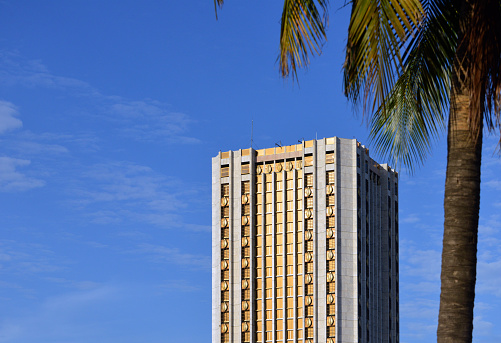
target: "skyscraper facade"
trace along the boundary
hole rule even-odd
[[[398,174],[388,166],[379,164],[370,158],[368,149],[355,140],[333,137],[319,140],[304,141],[299,144],[259,150],[247,149],[219,153],[212,161],[212,322],[212,343],[269,343],[399,342],[398,225]]]

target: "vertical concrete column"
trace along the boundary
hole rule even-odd
[[[266,343],[266,175],[264,171],[264,166],[263,164],[262,181],[262,217],[262,272],[262,320],[262,343]]]
[[[230,313],[230,323],[232,323],[232,327],[230,331],[231,343],[241,343],[241,302],[242,282],[241,263],[242,257],[241,242],[242,208],[241,199],[241,183],[242,179],[241,174],[241,151],[232,151],[230,163],[230,197],[231,201],[230,214],[231,229],[230,234],[230,266],[231,264],[230,275],[231,282],[230,291],[230,305],[232,309]]]
[[[297,255],[296,251],[293,255],[293,261],[294,265],[293,272],[293,304],[294,308],[293,313],[293,336],[294,342],[297,342],[297,329],[298,331],[297,322],[297,304],[298,306],[297,299],[298,296],[297,291]],[[293,176],[293,221],[297,226],[297,202],[298,198],[297,193],[297,173],[296,166],[295,164],[292,170]],[[284,223],[285,227],[284,228],[285,236],[287,236],[287,218],[286,209],[285,207]],[[293,238],[294,248],[295,252],[297,248],[297,234],[298,233],[294,232]],[[303,331],[304,329],[304,305],[303,307]],[[303,281],[304,279],[304,259],[303,261]],[[284,190],[287,194],[287,188],[286,183]],[[304,282],[303,284],[303,295],[304,293]],[[303,343],[304,341],[304,330],[303,332]],[[303,223],[303,233],[304,231],[304,221]],[[303,205],[303,212],[304,214],[304,202]],[[302,163],[304,163],[304,159],[303,157]],[[303,257],[304,255],[304,247],[303,249]],[[286,257],[287,251],[286,249],[285,254]],[[303,183],[304,181],[304,174],[303,176]],[[304,246],[304,239],[303,241],[303,248]],[[286,179],[283,180],[286,182]],[[285,274],[287,275],[287,271]],[[286,296],[286,289],[285,294]],[[287,305],[287,299],[286,302]]]
[[[305,158],[306,148],[303,140],[302,147],[303,145],[303,154],[302,158],[303,170],[303,174],[300,179],[303,180],[301,195],[302,194],[301,202],[302,208],[301,214],[303,218],[302,219],[303,227],[301,241],[303,242],[302,247],[303,247],[302,256],[303,275],[302,280],[302,287],[303,291],[301,297],[302,297],[301,301],[303,305],[303,324],[302,328],[303,336],[303,342],[306,342],[306,307],[305,303],[306,297],[306,243],[305,237],[306,227],[306,217],[305,213],[306,209],[306,199],[305,195],[306,185],[306,170],[307,170]],[[294,201],[294,223],[297,223],[297,213],[296,211],[297,201]],[[295,184],[294,191],[295,192],[294,196],[297,200],[297,183],[293,183]],[[297,177],[296,172],[295,172],[293,177]],[[295,331],[294,335],[298,334]]]
[[[316,280],[315,298],[316,300],[316,342],[326,342],[327,318],[327,297],[326,288],[327,284],[326,273],[326,225],[326,151],[325,138],[316,142],[315,155],[315,187],[314,196],[315,194],[316,230],[315,242]]]
[[[368,281],[366,271],[368,267],[366,264],[366,259],[368,256],[368,252],[366,248],[367,232],[368,206],[366,206],[367,194],[365,186],[366,178],[367,178],[366,167],[368,157],[366,154],[365,148],[363,146],[357,150],[361,161],[359,170],[360,180],[360,185],[359,189],[360,193],[360,209],[359,207],[360,215],[360,242],[361,246],[359,247],[360,253],[360,268],[359,283],[361,284],[359,297],[360,307],[359,320],[361,328],[359,340],[363,342],[367,341],[367,325],[366,306],[368,299],[368,294],[366,294],[366,285]]]
[[[220,154],[212,159],[212,343],[220,343],[221,337],[220,322],[221,324],[221,293],[220,289],[221,277],[221,253],[220,249],[221,235],[221,209],[220,205],[221,197],[221,182],[220,169],[221,165]]]
[[[255,249],[256,239],[255,241],[256,233],[256,208],[255,210],[256,203],[255,199],[256,189],[256,179],[255,177],[256,173],[255,156],[256,154],[254,149],[250,149],[250,241],[249,245],[250,249],[250,304],[250,342],[255,343],[255,334],[256,330],[255,323],[255,276],[256,278],[255,271]]]
[[[337,265],[338,271],[337,288],[338,312],[337,310],[338,334],[335,341],[346,343],[353,343],[358,342],[358,323],[357,256],[357,153],[356,140],[340,139],[336,151],[337,164],[336,165],[338,182],[336,188],[338,196],[338,210],[339,216],[337,233],[337,245],[338,255]]]
[[[275,165],[271,174],[272,180],[272,209],[273,207],[272,216],[272,341],[275,342],[276,340],[276,278],[276,219],[275,221],[276,213],[276,178]]]
[[[283,302],[282,306],[283,310],[283,339],[284,343],[287,342],[287,331],[289,328],[287,324],[287,285],[288,287],[287,278],[287,234],[286,230],[287,212],[287,206],[286,171],[286,165],[284,162],[284,167],[282,171],[282,220],[283,252],[282,258],[283,274]]]

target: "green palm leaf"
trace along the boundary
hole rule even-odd
[[[292,73],[292,77],[297,77],[297,69],[301,67],[306,67],[309,63],[309,54],[321,54],[321,48],[325,40],[325,28],[327,24],[327,12],[328,0],[285,0],[281,20],[280,43],[279,66],[281,75],[285,77]]]
[[[375,143],[376,149],[389,157],[395,166],[401,163],[412,171],[413,167],[413,161],[423,162],[431,147],[431,139],[436,138],[441,130],[445,128],[450,98],[450,73],[457,43],[457,33],[458,17],[448,1],[425,2],[426,17],[416,34],[409,44],[404,55],[403,69],[398,80],[389,94],[384,100],[370,120],[371,131],[370,136],[371,141]]]
[[[354,0],[352,6],[352,11],[348,35],[346,58],[344,69],[344,86],[346,96],[355,103],[359,100],[362,91],[363,97],[363,105],[364,113],[370,114],[384,103],[394,84],[402,67],[401,49],[408,38],[414,36],[423,15],[423,9],[419,0],[404,0],[398,1],[380,0],[374,1]]]

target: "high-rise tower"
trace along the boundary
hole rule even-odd
[[[399,342],[398,229],[398,188],[397,173],[386,165],[380,165],[370,158],[368,149],[355,140],[334,138],[306,141],[300,144],[259,150],[247,149],[219,153],[212,161],[212,246],[213,254],[212,343],[272,343]]]

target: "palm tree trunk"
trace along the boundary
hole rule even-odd
[[[444,343],[472,342],[473,318],[473,311],[475,292],[479,209],[480,201],[480,176],[482,137],[482,122],[478,123],[481,128],[477,138],[472,133],[469,118],[470,97],[468,92],[463,90],[467,87],[462,87],[462,94],[456,94],[454,98],[456,104],[450,105],[456,110],[451,112],[449,119],[448,138],[448,152],[444,204],[444,228],[441,279],[441,288],[439,318],[437,334],[437,342]]]

